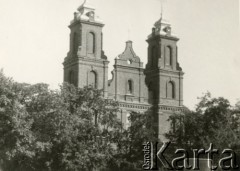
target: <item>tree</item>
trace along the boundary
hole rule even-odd
[[[50,90],[46,84],[39,84],[33,85],[17,83],[6,77],[1,71],[0,76],[0,155],[3,169],[15,171],[20,170],[53,170],[65,170],[90,170],[102,166],[106,166],[107,162],[114,154],[116,150],[113,145],[117,136],[121,130],[121,123],[117,118],[118,104],[113,101],[108,101],[103,98],[101,90],[96,90],[91,87],[87,87],[80,89],[68,84],[63,84],[59,90]]]
[[[3,167],[6,165],[11,166],[15,161],[19,159],[19,162],[21,162],[21,156],[33,157],[34,155],[31,149],[34,145],[33,141],[35,138],[30,130],[32,122],[32,120],[26,110],[25,106],[21,103],[22,95],[21,87],[26,86],[23,84],[19,84],[15,83],[12,79],[5,77],[2,71],[0,73],[0,136],[1,134],[0,141],[0,155]]]
[[[240,139],[238,131],[240,127],[239,122],[239,117],[237,108],[235,109],[231,106],[228,100],[221,97],[217,98],[212,98],[210,93],[206,93],[203,97],[199,98],[200,100],[196,107],[196,111],[186,111],[183,113],[174,115],[169,119],[172,124],[175,124],[175,130],[171,129],[166,136],[172,141],[176,142],[176,146],[191,150],[191,149],[195,148],[199,149],[203,148],[208,149],[210,143],[213,143],[214,147],[222,151],[225,148],[230,148],[237,151],[240,146]]]
[[[109,163],[109,168],[110,166],[111,170],[118,171],[137,171],[142,170],[143,160],[143,143],[148,142],[156,142],[158,141],[158,137],[157,130],[154,123],[156,122],[156,117],[152,111],[152,109],[149,109],[146,113],[131,112],[129,119],[131,124],[129,128],[123,131],[118,137],[116,145],[117,145],[117,152]]]

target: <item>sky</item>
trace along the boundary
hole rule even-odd
[[[175,35],[181,39],[178,43],[179,58],[179,62],[185,73],[184,78],[184,104],[192,110],[197,102],[197,97],[201,97],[207,91],[211,92],[213,97],[217,97],[221,96],[227,98],[233,106],[240,97],[240,57],[239,0],[162,0],[163,4],[163,17],[172,23],[172,29]],[[19,1],[13,0],[0,0],[0,68],[3,68],[5,75],[12,77],[15,81],[30,83],[32,84],[41,82],[49,84],[52,89],[57,89],[63,80],[63,67],[62,63],[69,49],[69,37],[70,31],[68,26],[73,18],[73,14],[76,10],[83,2],[83,0],[23,0]],[[110,62],[109,69],[109,79],[110,79],[113,62],[116,57],[124,51],[125,43],[129,39],[133,41],[133,47],[135,52],[146,65],[147,59],[147,42],[145,41],[150,33],[154,23],[160,18],[161,8],[161,4],[160,0],[89,0],[92,5],[96,8],[96,13],[103,21],[105,25],[103,32],[103,48]]]

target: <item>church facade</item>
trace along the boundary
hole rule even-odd
[[[171,25],[161,17],[154,25],[147,39],[148,46],[147,63],[145,69],[140,59],[133,50],[132,41],[127,41],[124,52],[115,59],[114,67],[111,80],[108,77],[108,66],[109,62],[102,48],[102,43],[103,35],[102,30],[104,26],[103,22],[95,15],[95,9],[85,1],[74,14],[74,18],[69,25],[70,31],[70,49],[63,63],[64,67],[64,82],[68,82],[78,87],[83,87],[91,84],[95,88],[103,90],[104,98],[118,101],[121,109],[118,115],[126,129],[129,125],[128,117],[131,111],[135,111],[141,113],[146,111],[152,107],[157,119],[158,135],[160,139],[164,139],[164,134],[170,129],[170,125],[167,120],[170,115],[176,112],[184,110],[183,101],[183,72],[178,62],[178,52],[177,43],[179,39],[171,33]]]

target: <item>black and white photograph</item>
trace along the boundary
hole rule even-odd
[[[48,0],[0,0],[0,165],[0,171],[134,171],[151,170],[166,171],[171,170],[228,171],[240,171],[240,9],[240,0]]]

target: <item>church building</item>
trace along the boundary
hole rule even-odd
[[[95,15],[95,9],[85,1],[77,10],[74,14],[74,17],[69,26],[70,30],[70,49],[63,63],[64,67],[64,82],[68,82],[76,86],[81,88],[85,86],[90,85],[98,89],[103,89],[104,98],[118,101],[121,109],[118,115],[126,129],[129,125],[128,117],[132,111],[143,113],[153,106],[155,115],[157,119],[158,136],[162,141],[164,138],[164,134],[171,128],[167,118],[172,114],[184,110],[183,101],[183,72],[178,62],[178,52],[177,43],[179,39],[172,34],[170,23],[166,22],[162,17],[156,22],[147,37],[148,48],[147,61],[145,68],[140,58],[134,53],[132,42],[127,40],[125,50],[115,59],[114,68],[112,72],[112,78],[108,79],[108,66],[109,62],[102,48],[103,38],[102,30],[105,24]]]

